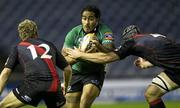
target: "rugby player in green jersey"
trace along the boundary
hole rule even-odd
[[[84,36],[85,36],[90,33],[92,33],[96,36],[97,40],[93,42],[94,46],[98,49],[98,51],[104,52],[108,52],[113,50],[114,48],[114,43],[112,31],[109,27],[104,24],[103,25],[100,21],[100,11],[97,7],[93,6],[87,6],[81,10],[81,22],[82,24],[75,27],[67,33],[63,47],[62,52],[66,59],[72,66],[73,72],[72,79],[70,85],[70,86],[66,95],[67,102],[67,108],[90,108],[93,102],[100,93],[101,89],[102,88],[105,76],[105,64],[99,64],[95,62],[89,62],[85,60],[80,60],[69,57],[65,50],[68,48],[75,48],[73,47],[79,48],[83,40]],[[86,53],[91,53],[87,51]]]

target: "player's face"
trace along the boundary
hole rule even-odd
[[[98,23],[99,19],[95,17],[95,13],[93,12],[88,11],[84,11],[82,14],[81,23],[82,21],[83,30],[87,33],[88,33],[94,30]]]

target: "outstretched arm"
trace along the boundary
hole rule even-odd
[[[8,68],[4,68],[1,73],[0,76],[0,94],[1,94],[4,88],[4,87],[6,84],[10,75],[11,71],[12,70]]]
[[[80,49],[74,48],[76,49],[72,49],[68,48],[69,49],[66,49],[67,54],[71,57],[75,59],[81,59],[89,61],[96,63],[101,63],[103,64],[115,61],[120,59],[118,55],[113,52],[104,53],[104,52],[89,53],[85,53],[78,50]]]

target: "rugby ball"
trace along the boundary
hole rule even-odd
[[[85,52],[96,52],[97,50],[97,46],[96,48],[95,44],[93,44],[92,40],[94,40],[98,41],[97,37],[96,37],[95,33],[89,33],[87,34],[83,37],[79,47],[80,51]]]

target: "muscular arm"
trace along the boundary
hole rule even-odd
[[[113,52],[104,53],[102,52],[90,53],[86,53],[82,52],[77,49],[67,49],[67,53],[68,53],[70,57],[77,59],[81,59],[89,61],[96,63],[101,63],[103,64],[115,61],[116,60],[120,59],[118,55]]]
[[[0,76],[0,94],[1,94],[4,88],[4,87],[6,84],[10,75],[11,71],[12,70],[8,68],[4,68],[1,73]]]
[[[115,61],[119,59],[119,56],[112,52],[105,53],[99,52],[97,53],[85,53],[80,55],[79,59],[87,60],[95,63],[102,63],[103,64]]]

